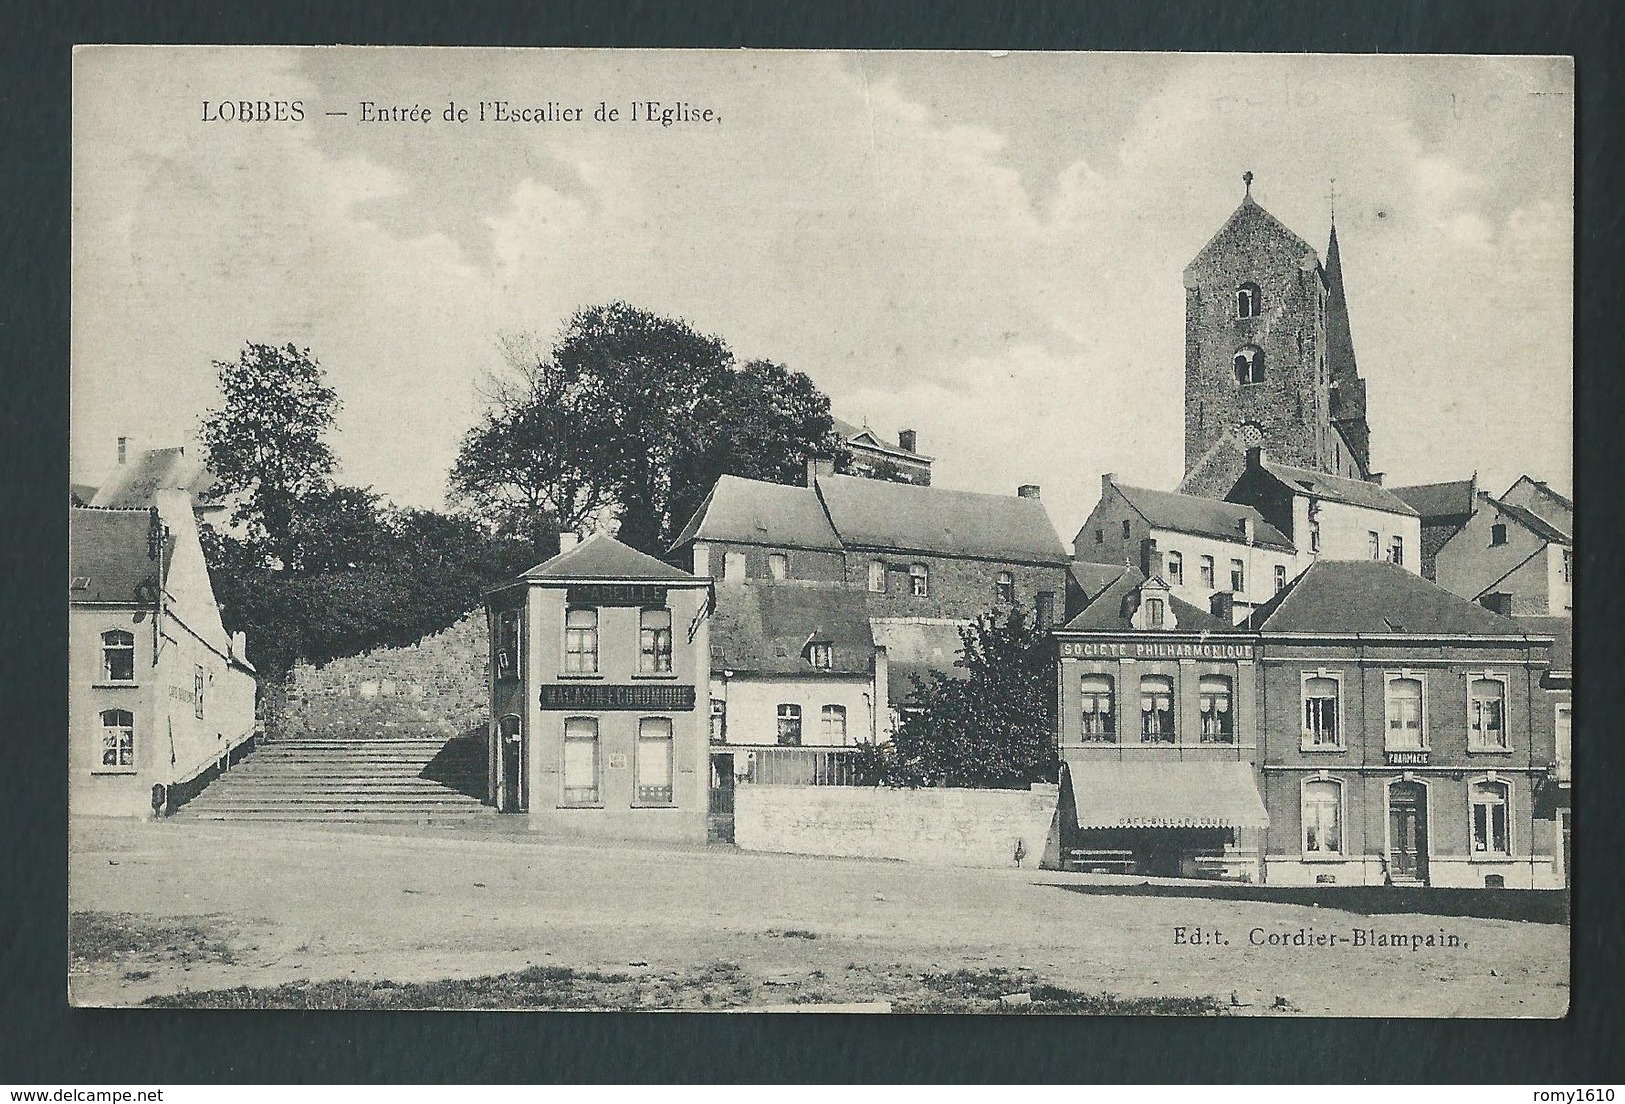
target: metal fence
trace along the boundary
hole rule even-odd
[[[759,785],[802,786],[859,786],[870,784],[859,775],[858,762],[859,748],[774,747],[754,749],[744,754],[744,769],[739,781]]]

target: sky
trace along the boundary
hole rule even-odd
[[[1003,494],[1033,482],[1067,542],[1094,505],[1104,471],[1132,484],[1172,489],[1183,475],[1184,267],[1240,202],[1247,170],[1256,200],[1324,253],[1333,201],[1358,363],[1368,385],[1373,464],[1390,486],[1468,477],[1497,494],[1524,472],[1572,488],[1573,73],[1567,59],[1370,56],[98,47],[75,52],[71,473],[75,482],[99,483],[114,462],[118,436],[141,448],[189,444],[217,395],[214,366],[250,341],[310,347],[344,404],[332,440],[344,482],[371,487],[399,505],[440,506],[459,440],[478,414],[480,380],[499,365],[498,334],[525,330],[551,339],[577,307],[621,299],[721,336],[741,359],[768,358],[811,375],[843,419],[891,434],[913,427],[941,486]],[[445,122],[443,111],[501,100],[516,108],[582,108],[582,122]],[[204,107],[237,100],[300,101],[300,121],[223,122]],[[630,122],[630,103],[652,100],[712,110],[713,122]],[[431,122],[363,121],[361,103],[428,109]],[[617,122],[592,121],[600,102],[621,111]]]

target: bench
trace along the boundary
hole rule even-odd
[[[1116,873],[1129,874],[1134,872],[1135,864],[1132,851],[1116,849],[1072,849],[1067,852],[1070,869],[1095,873]]]

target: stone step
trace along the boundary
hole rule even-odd
[[[317,786],[286,785],[275,783],[249,785],[245,783],[227,788],[211,789],[205,793],[224,796],[289,797],[324,794],[342,796],[350,795],[413,796],[431,799],[447,794],[469,795],[467,791],[432,783],[418,785],[400,784],[384,786],[340,783]],[[201,793],[194,801],[204,800],[205,796]]]
[[[334,809],[315,815],[305,810],[294,811],[275,809],[204,811],[193,812],[183,809],[176,816],[203,821],[241,821],[307,823],[411,823],[468,822],[492,811],[480,807],[473,809],[459,809],[424,811],[369,811]]]

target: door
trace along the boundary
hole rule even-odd
[[[1426,789],[1418,782],[1399,782],[1389,787],[1389,874],[1394,883],[1425,884],[1427,880]]]
[[[734,843],[734,802],[735,790],[734,757],[731,753],[711,755],[711,772],[708,807],[708,840],[715,842]]]
[[[512,715],[502,717],[500,728],[500,771],[501,799],[499,811],[507,813],[525,812],[527,793],[524,784],[525,743],[519,717]]]

